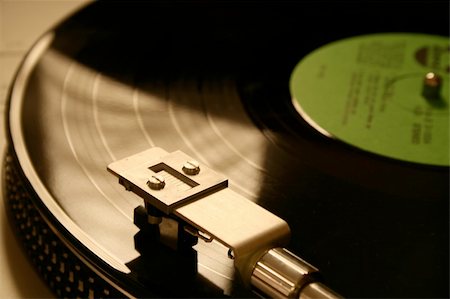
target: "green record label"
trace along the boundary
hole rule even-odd
[[[449,166],[449,39],[445,37],[420,34],[398,33],[388,33],[355,37],[331,43],[316,50],[300,61],[291,75],[290,86],[293,103],[300,115],[321,133],[367,151],[393,158],[411,162],[432,165]]]

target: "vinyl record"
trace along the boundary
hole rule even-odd
[[[371,151],[340,138],[325,136],[296,110],[289,84],[296,65],[322,47],[351,38],[382,34],[417,34],[448,39],[448,2],[440,2],[255,2],[157,1],[153,2],[100,2],[89,5],[40,38],[30,51],[18,72],[10,93],[8,116],[9,152],[4,163],[5,197],[26,249],[42,276],[58,296],[119,296],[246,297],[255,295],[238,283],[234,276],[233,260],[227,256],[228,249],[216,242],[197,241],[196,274],[182,257],[163,251],[156,257],[142,256],[136,248],[138,228],[133,222],[133,210],[144,203],[142,199],[124,189],[106,170],[107,164],[156,146],[170,152],[181,150],[229,179],[231,189],[287,221],[293,233],[289,249],[320,269],[328,285],[346,297],[448,297],[449,209],[449,174],[448,161],[442,165],[405,160]],[[444,113],[448,116],[448,96],[447,92],[444,102]],[[448,65],[441,76],[448,85]]]

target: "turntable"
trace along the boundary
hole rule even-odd
[[[8,151],[4,163],[4,193],[9,213],[33,265],[58,297],[227,297],[278,296],[307,298],[321,296],[370,297],[448,297],[449,148],[448,115],[448,2],[417,3],[299,2],[153,2],[126,3],[118,2],[96,2],[72,16],[37,41],[21,65],[11,89],[7,114]]]

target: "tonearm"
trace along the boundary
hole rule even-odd
[[[186,233],[207,241],[214,239],[229,248],[229,255],[234,261],[234,266],[243,284],[263,296],[274,298],[339,298],[341,297],[318,280],[318,269],[285,249],[290,237],[290,229],[285,221],[228,188],[228,180],[208,167],[199,163],[181,151],[169,153],[162,149],[156,147],[112,163],[108,166],[108,170],[119,178],[119,182],[128,190],[143,198],[145,205],[145,218],[149,226],[158,226],[163,215],[185,223],[184,229]],[[137,212],[142,214],[143,207],[135,209],[135,220]]]

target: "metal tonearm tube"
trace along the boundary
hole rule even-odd
[[[119,178],[119,182],[129,191],[133,192],[144,199],[147,212],[146,219],[150,225],[158,225],[164,215],[182,221],[187,224],[184,229],[192,235],[208,240],[214,239],[229,248],[229,254],[234,260],[235,268],[244,284],[261,295],[273,298],[340,298],[340,296],[317,280],[318,269],[285,249],[290,237],[290,229],[285,221],[228,188],[228,180],[219,174],[180,151],[170,153],[156,147],[112,163],[108,166],[108,170]]]

